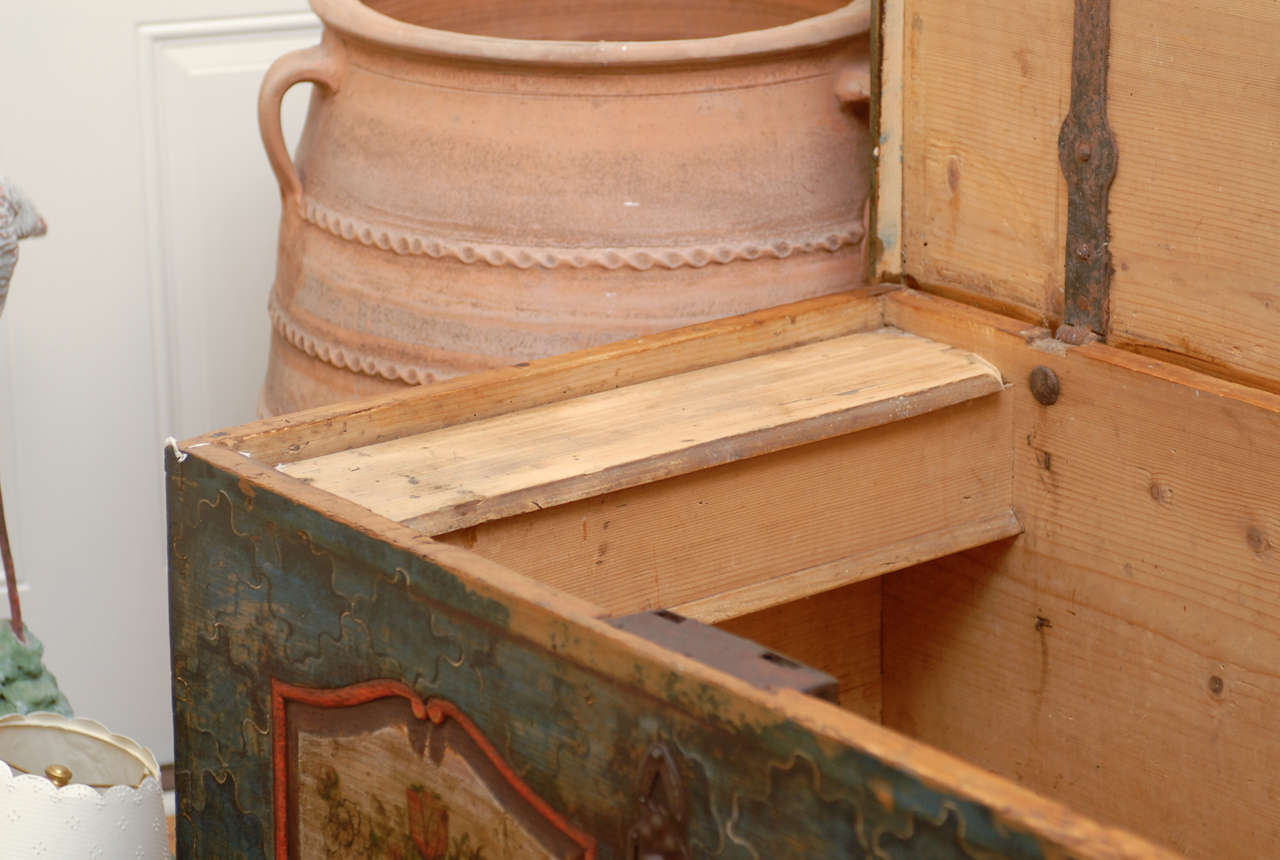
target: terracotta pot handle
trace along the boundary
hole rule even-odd
[[[322,86],[332,94],[337,92],[341,84],[346,65],[341,43],[327,34],[320,44],[283,55],[272,64],[265,75],[259,95],[258,114],[261,137],[270,163],[285,199],[301,200],[301,182],[284,140],[280,110],[284,94],[296,83],[309,82]]]
[[[869,59],[864,58],[847,66],[837,75],[835,83],[835,94],[840,101],[846,104],[866,103],[871,101],[871,81]]]

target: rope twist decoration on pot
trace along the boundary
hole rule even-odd
[[[765,258],[784,259],[795,254],[823,251],[833,252],[862,241],[864,228],[861,221],[840,225],[833,229],[795,238],[775,238],[745,241],[708,247],[700,246],[593,248],[527,247],[420,235],[397,227],[370,224],[333,210],[311,199],[305,199],[301,205],[302,215],[306,221],[338,237],[402,255],[423,255],[438,259],[449,257],[468,264],[479,262],[526,269],[536,266],[546,269],[568,266],[579,269],[594,266],[612,270],[623,268],[645,271],[655,267],[674,269],[685,267],[701,268],[712,263],[724,264]]]
[[[273,292],[270,297],[268,311],[272,327],[291,345],[311,357],[321,360],[341,369],[416,385],[437,381],[441,376],[425,368],[372,356],[348,346],[343,346],[307,331],[280,307]]]

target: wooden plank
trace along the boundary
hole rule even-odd
[[[881,708],[881,614],[880,581],[875,579],[850,584],[815,597],[807,597],[762,608],[756,611],[720,621],[716,626],[752,640],[836,677],[839,683],[838,700],[842,708],[879,723]]]
[[[1112,290],[1112,342],[1144,349],[1160,356],[1184,356],[1201,369],[1278,389],[1280,382],[1280,145],[1280,6],[1270,0],[1248,0],[1230,5],[1181,3],[1175,9],[1153,0],[1113,4],[1110,119],[1120,145],[1120,167],[1111,194],[1112,253],[1116,270]]]
[[[899,325],[979,351],[995,360],[1014,383],[1015,509],[1027,532],[1010,546],[978,550],[897,574],[884,580],[884,722],[1054,796],[1084,812],[1131,827],[1192,856],[1220,858],[1270,856],[1280,836],[1280,773],[1275,766],[1275,714],[1280,695],[1280,479],[1280,397],[1098,344],[1068,350],[1020,324],[935,298],[903,292],[887,300],[887,316]],[[1052,367],[1061,379],[1061,399],[1049,408],[1034,402],[1024,382],[1033,366]]]
[[[1057,138],[1069,97],[1073,4],[1048,0],[1030,0],[1016,5],[1000,0],[957,3],[946,0],[906,0],[903,213],[904,272],[921,285],[1047,323],[1062,314],[1066,195],[1058,164]],[[1121,164],[1129,158],[1122,141]]]
[[[1280,90],[1274,84],[1280,74],[1280,8],[1268,0],[1251,0],[1229,7],[1142,1],[1113,5],[1108,113],[1119,147],[1119,168],[1109,200],[1113,266],[1110,343],[1230,379],[1280,391],[1280,147]],[[1014,5],[993,0],[957,4],[938,0],[908,0],[906,9],[902,243],[907,279],[937,292],[1051,326],[1061,320],[1066,198],[1056,147],[1070,92],[1072,4],[1040,0]],[[881,162],[881,177],[891,184],[893,164]],[[1211,143],[1200,129],[1216,129]]]
[[[488,520],[523,513],[909,417],[1000,390],[1000,373],[974,355],[893,329],[855,334],[351,450],[280,466],[284,472],[434,535]]]
[[[775,578],[743,586],[673,607],[675,612],[709,623],[723,621],[856,582],[875,578],[902,568],[1020,534],[1023,528],[1011,512],[1004,512],[990,518],[962,524],[875,548],[867,552],[784,574]]]
[[[903,271],[902,227],[903,223],[903,164],[904,34],[906,0],[883,0],[875,5],[873,44],[878,63],[873,87],[880,97],[872,103],[873,120],[876,133],[874,190],[872,268],[875,280],[898,281]]]
[[[918,538],[927,544],[934,533],[1009,515],[1009,426],[1002,393],[891,424],[505,519],[490,521],[439,537],[585,599],[609,616],[682,605],[808,568]]]
[[[489,417],[726,362],[880,327],[882,318],[879,295],[893,287],[875,285],[735,317],[607,345],[563,356],[557,356],[364,400],[313,409],[190,440],[185,446],[214,444],[248,453],[266,463],[283,463],[332,453],[472,420]]]

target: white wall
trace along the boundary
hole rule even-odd
[[[268,326],[264,304],[273,273],[279,197],[256,132],[256,89],[271,58],[317,41],[319,29],[301,0],[285,0],[266,7],[248,0],[57,0],[51,3],[0,3],[0,172],[21,184],[49,221],[49,236],[25,242],[0,328],[0,469],[19,576],[30,587],[22,594],[25,619],[46,645],[46,660],[76,710],[152,747],[161,761],[172,761],[162,441],[251,420],[265,365]],[[285,127],[295,138],[305,111],[306,86],[289,93]]]

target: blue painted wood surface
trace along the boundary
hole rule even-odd
[[[600,858],[622,857],[635,808],[635,774],[652,743],[663,742],[677,760],[689,797],[689,841],[694,858],[832,857],[1044,857],[1035,835],[1010,831],[988,808],[936,790],[882,761],[780,718],[773,725],[744,725],[730,717],[733,694],[722,687],[647,664],[636,671],[663,671],[658,695],[556,655],[555,647],[564,625],[549,625],[540,642],[510,633],[508,606],[470,590],[463,579],[422,558],[261,487],[246,492],[239,478],[193,455],[168,462],[170,565],[180,857],[256,858],[274,855],[270,679],[324,689],[375,679],[401,680],[422,697],[446,697],[474,721],[532,790],[599,843]]]

